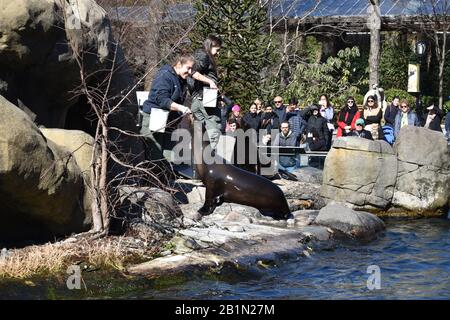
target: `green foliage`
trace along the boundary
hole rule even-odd
[[[320,54],[322,49],[321,43],[314,37],[310,36],[307,36],[305,42],[304,47],[301,53],[304,58],[304,61],[308,63],[314,63],[319,62],[320,58]]]
[[[408,80],[408,64],[410,59],[411,51],[410,47],[400,45],[398,39],[398,35],[395,34],[386,38],[382,45],[380,64],[380,85],[384,88],[407,88]]]
[[[446,113],[450,111],[450,100],[445,102],[444,101],[443,108],[444,112]]]
[[[416,97],[412,95],[405,90],[393,88],[392,88],[385,90],[385,100],[389,103],[392,101],[395,96],[399,96],[400,100],[406,99],[411,106],[415,106]]]
[[[275,51],[272,47],[271,39],[265,30],[267,19],[266,8],[259,5],[259,1],[249,0],[231,0],[227,1],[213,0],[196,1],[194,6],[198,11],[197,16],[201,18],[192,36],[193,41],[199,47],[208,34],[217,34],[223,39],[223,45],[218,62],[220,85],[224,93],[236,102],[244,105],[258,97],[265,96],[264,89],[267,85],[267,77],[263,76],[267,72],[267,68],[273,64]]]
[[[332,101],[336,101],[342,103],[350,95],[356,95],[360,92],[358,86],[362,80],[354,80],[353,73],[356,69],[353,60],[360,55],[358,47],[344,49],[339,51],[336,57],[329,57],[325,63],[299,63],[296,68],[292,81],[286,89],[284,96],[296,96],[305,105],[317,102],[321,94],[327,94]]]

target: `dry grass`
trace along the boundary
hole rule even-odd
[[[70,239],[73,241],[66,241],[55,243],[49,243],[42,245],[35,245],[20,249],[9,250],[6,257],[0,256],[0,278],[18,278],[22,279],[37,275],[48,274],[54,274],[65,272],[70,265],[83,263],[85,265],[96,268],[111,268],[123,270],[126,263],[138,260],[148,259],[155,253],[156,249],[149,247],[145,242],[128,237],[108,237],[95,240],[79,239]]]

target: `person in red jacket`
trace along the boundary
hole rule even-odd
[[[355,124],[357,119],[360,118],[360,113],[357,106],[354,98],[350,96],[347,99],[346,105],[340,110],[338,117],[337,126],[338,124],[338,130],[336,136],[337,137],[345,136],[350,135],[351,131],[355,130]]]

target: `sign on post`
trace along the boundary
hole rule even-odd
[[[420,91],[420,65],[418,64],[409,64],[408,67],[408,92],[415,93],[419,93]]]

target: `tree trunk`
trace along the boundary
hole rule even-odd
[[[151,84],[155,75],[158,70],[158,64],[161,57],[161,32],[162,22],[164,18],[166,7],[167,6],[166,1],[152,1],[149,5],[152,9],[150,10],[148,28],[147,26],[148,33],[147,42],[146,46],[147,46],[146,58],[147,62],[147,68],[152,69],[145,78],[144,82],[144,86],[145,90],[150,90]]]
[[[108,201],[109,203],[108,194],[107,176],[108,168],[108,127],[107,123],[108,119],[107,116],[104,116],[104,121],[102,125],[101,150],[101,165],[99,181],[100,201],[100,208],[102,217],[103,229],[107,234],[109,230],[110,220]]]
[[[92,200],[91,207],[93,219],[93,231],[98,232],[102,231],[103,227],[103,221],[100,207],[99,202],[100,197],[98,185],[99,170],[100,166],[97,155],[98,155],[98,147],[97,143],[93,143],[93,148],[91,160],[91,183]],[[98,141],[100,121],[97,126],[95,137],[95,141]]]
[[[369,66],[369,89],[372,89],[373,85],[379,85],[379,75],[380,49],[380,40],[381,18],[379,6],[379,0],[370,0],[370,4],[368,8],[368,18],[367,25],[370,31],[370,43]]]
[[[443,35],[442,46],[440,49],[439,66],[439,84],[438,88],[439,102],[439,107],[442,111],[443,107],[444,84],[444,76],[445,64],[446,58],[445,60],[447,34],[444,30]],[[437,47],[439,47],[439,42],[438,35],[439,34],[435,33]]]

